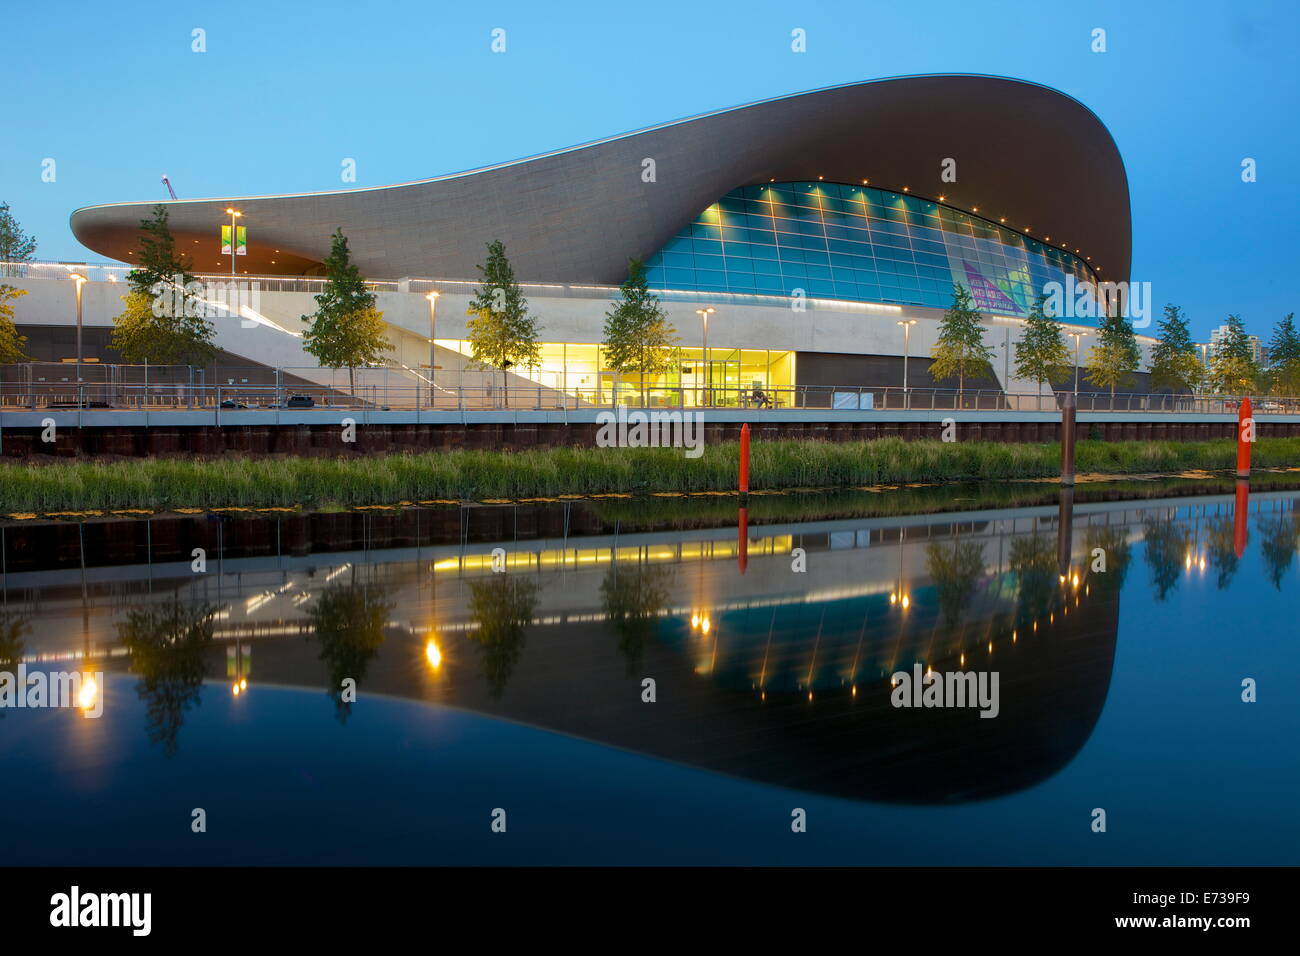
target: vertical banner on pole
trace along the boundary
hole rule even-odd
[[[247,227],[237,226],[236,231],[235,255],[247,255]],[[231,255],[231,233],[232,227],[228,225],[221,225],[221,255]]]

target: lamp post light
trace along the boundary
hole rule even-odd
[[[1077,401],[1079,389],[1079,376],[1080,346],[1081,338],[1089,334],[1085,331],[1067,332],[1067,334],[1075,338],[1076,347],[1075,350],[1075,359],[1074,363],[1075,367],[1074,386],[1073,391]]]
[[[81,385],[83,354],[83,321],[82,288],[88,277],[74,271],[69,276],[75,283],[76,321],[76,381],[78,389],[78,402],[81,402]]]
[[[704,392],[704,404],[708,404],[711,399],[709,392],[709,386],[711,382],[711,367],[709,362],[708,345],[708,317],[716,311],[713,307],[706,307],[695,310],[701,317],[703,325],[703,341],[702,348],[705,379]]]
[[[227,208],[226,213],[231,216],[230,252],[231,258],[231,269],[232,281],[236,276],[236,260],[238,249],[237,219],[242,216],[243,213],[233,208]]]
[[[431,407],[436,399],[434,387],[435,349],[436,325],[436,306],[440,293],[436,291],[432,291],[425,296],[429,303],[430,316],[429,365],[430,405]]]
[[[238,250],[238,231],[236,221],[243,213],[233,208],[227,208],[226,213],[231,216],[230,250],[232,279],[230,293],[235,296],[235,305],[234,314],[237,319],[240,315],[242,306],[242,297],[238,288],[236,273],[236,266]]]
[[[908,374],[910,327],[918,323],[916,319],[900,320],[895,323],[904,329],[904,355],[903,378],[904,408],[909,408]]]

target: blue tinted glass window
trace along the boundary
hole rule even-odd
[[[946,307],[951,299],[953,278],[974,271],[1005,297],[1003,312],[1022,316],[1043,285],[1070,275],[1088,282],[1092,273],[1080,258],[1000,224],[918,197],[858,185],[815,182],[750,185],[734,190],[700,213],[648,261],[648,271],[652,287],[776,294],[798,287],[812,295]]]

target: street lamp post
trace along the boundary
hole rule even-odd
[[[235,306],[234,313],[235,317],[239,317],[242,304],[236,276],[236,266],[238,250],[238,241],[237,220],[243,213],[233,208],[229,208],[225,211],[231,216],[230,248],[231,264],[231,272],[232,280],[230,293],[235,296]]]
[[[705,380],[704,391],[704,404],[708,404],[711,400],[709,387],[711,383],[711,367],[709,361],[707,332],[708,328],[708,317],[716,311],[713,307],[706,307],[695,310],[702,318],[703,328],[703,341],[702,345]]]
[[[1075,338],[1076,345],[1075,354],[1075,366],[1074,387],[1073,391],[1076,398],[1076,405],[1079,388],[1079,376],[1080,346],[1081,338],[1089,333],[1083,331],[1077,332],[1068,332],[1067,334]]]
[[[82,288],[88,277],[74,271],[69,276],[75,283],[76,321],[76,380],[78,392],[78,403],[81,404],[81,391],[83,352],[83,321]]]
[[[910,327],[918,323],[916,319],[900,320],[895,323],[903,328],[904,332],[904,356],[903,379],[904,409],[909,407],[908,375],[909,351]]]
[[[430,315],[429,364],[430,407],[432,407],[436,399],[434,384],[436,321],[436,305],[440,292],[432,291],[425,296],[429,303]]]

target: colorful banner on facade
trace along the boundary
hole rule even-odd
[[[221,255],[231,255],[231,225],[221,225]],[[247,255],[247,244],[246,227],[239,226],[236,233],[237,245],[236,255]]]

